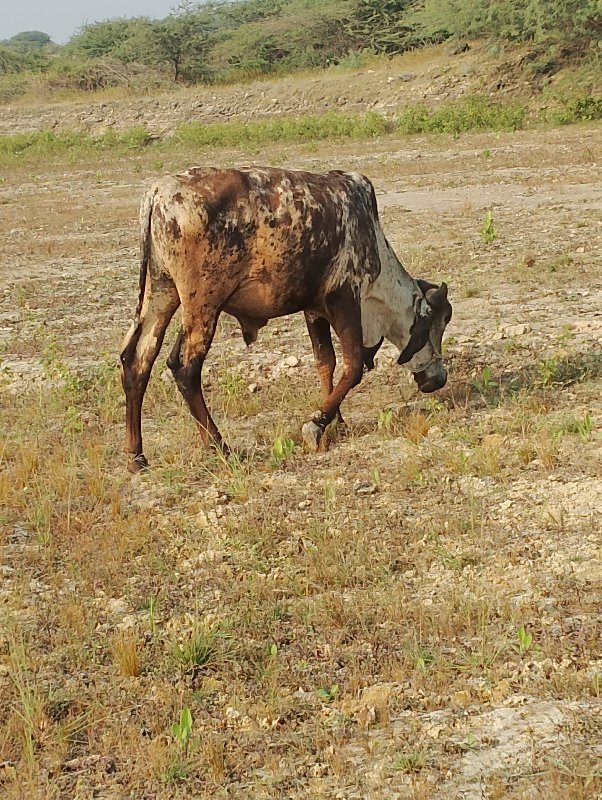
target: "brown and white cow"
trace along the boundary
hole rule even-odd
[[[303,427],[303,438],[310,449],[317,449],[326,426],[340,413],[339,407],[349,390],[360,382],[365,364],[369,369],[384,336],[401,350],[399,361],[412,371],[420,391],[431,392],[443,386],[448,378],[441,357],[441,339],[452,312],[445,283],[439,287],[410,277],[382,233],[373,186],[363,175],[333,171],[321,174],[272,168],[224,169],[200,167],[156,181],[143,197],[140,210],[141,237],[140,296],[134,320],[121,352],[122,382],[126,397],[126,447],[133,473],[148,465],[142,449],[141,403],[167,327],[177,308],[182,305],[182,328],[167,362],[195,420],[204,443],[222,444],[220,434],[205,405],[201,383],[202,366],[211,345],[219,315],[224,311],[238,319],[247,345],[255,341],[258,330],[272,318],[304,310],[322,386],[323,405]],[[340,340],[345,370],[333,389],[335,357],[331,336],[331,326]]]

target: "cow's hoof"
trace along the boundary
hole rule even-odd
[[[320,427],[315,422],[311,421],[304,424],[302,428],[302,436],[305,444],[310,452],[317,452],[319,448],[323,433]]]
[[[129,461],[128,466],[128,471],[133,474],[137,474],[138,473],[149,469],[149,464],[146,458],[143,454],[139,454]]]

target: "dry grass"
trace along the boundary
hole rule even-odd
[[[490,248],[480,242],[481,200],[447,208],[438,198],[438,165],[471,195],[510,168],[524,185],[543,181],[556,135],[510,137],[476,137],[425,149],[420,165],[386,145],[388,168],[341,146],[336,165],[376,173],[379,189],[432,190],[433,206],[410,214],[393,205],[382,213],[388,234],[415,274],[450,281],[455,313],[446,347],[452,382],[436,397],[418,397],[386,352],[347,404],[348,433],[334,433],[330,451],[309,457],[298,446],[283,458],[273,457],[276,436],[299,442],[299,427],[320,398],[307,338],[297,318],[271,322],[255,348],[244,350],[236,326],[224,319],[207,366],[208,398],[231,442],[249,447],[248,460],[224,459],[201,449],[161,356],[144,406],[145,437],[153,472],[133,479],[125,473],[122,452],[122,397],[114,358],[136,298],[136,202],[144,181],[156,171],[148,159],[136,173],[126,161],[99,166],[108,183],[97,182],[94,169],[72,173],[59,161],[32,179],[17,168],[6,175],[2,225],[8,291],[3,299],[0,473],[0,794],[10,799],[103,796],[287,798],[367,796],[372,798],[533,797],[592,800],[602,791],[599,767],[601,662],[600,575],[600,392],[598,232],[584,207],[568,202],[562,208],[505,206],[494,214],[500,235]],[[579,171],[592,136],[565,128],[554,180],[586,184],[592,177]],[[335,150],[300,148],[257,153],[304,167],[332,166]],[[192,732],[185,748],[172,733],[184,707],[192,710]],[[538,269],[535,283],[528,263],[535,252],[540,264],[555,263],[558,271]],[[54,207],[50,192],[57,182],[70,201]],[[292,353],[300,362],[292,369],[281,364]],[[568,231],[574,256],[563,259]]]

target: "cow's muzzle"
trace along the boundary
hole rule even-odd
[[[415,380],[420,391],[424,393],[430,393],[440,389],[447,383],[447,372],[443,367],[435,374],[428,374],[427,369],[413,374],[414,380]]]

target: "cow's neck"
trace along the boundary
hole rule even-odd
[[[362,298],[362,317],[363,343],[365,347],[373,347],[383,336],[402,350],[410,339],[410,330],[415,317],[414,307],[417,290],[417,284],[404,268],[382,233],[378,244],[381,268],[380,273],[376,279],[366,290]]]

